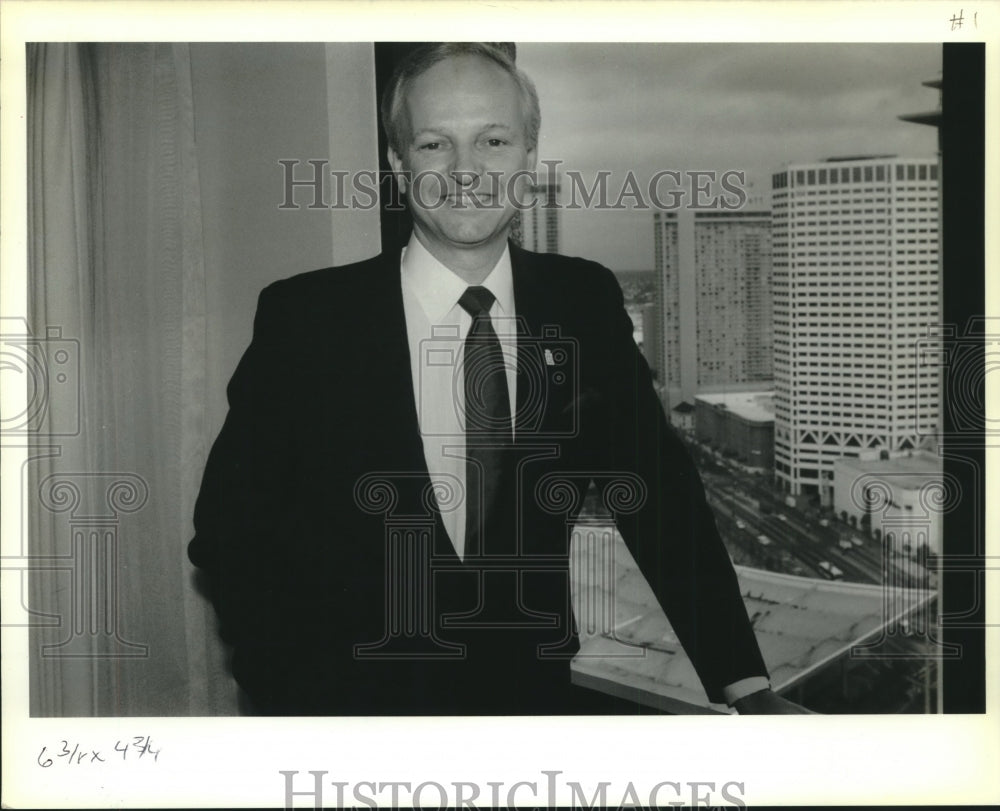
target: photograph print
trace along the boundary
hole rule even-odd
[[[4,345],[28,380],[27,409],[3,428],[30,448],[20,481],[29,529],[20,555],[22,626],[27,626],[31,717],[820,714],[983,713],[982,598],[976,577],[954,576],[948,557],[981,563],[984,552],[982,214],[983,47],[926,43],[565,43],[527,42],[175,43],[28,42],[28,319],[4,324]]]

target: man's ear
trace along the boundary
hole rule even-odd
[[[395,176],[401,192],[406,192],[406,179],[404,173],[402,160],[392,147],[387,148],[387,158],[390,166]]]

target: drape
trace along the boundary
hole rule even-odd
[[[30,578],[30,687],[32,716],[231,714],[236,711],[236,696],[214,628],[214,617],[186,559],[194,501],[211,437],[206,435],[206,323],[202,225],[189,48],[183,44],[44,44],[28,45],[29,311],[31,334],[45,337],[42,354],[49,362],[49,385],[26,481],[33,569]]]

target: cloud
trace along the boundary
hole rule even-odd
[[[898,121],[899,114],[935,109],[939,94],[920,83],[940,76],[941,46],[932,44],[858,44],[526,43],[518,45],[518,62],[537,83],[543,116],[540,157],[561,159],[567,167],[592,172],[603,169],[649,175],[659,168],[694,169],[744,168],[762,186],[784,163],[858,154],[933,154],[937,146],[934,129]],[[597,222],[578,228],[582,245],[565,247],[575,252],[608,251],[606,240],[624,228],[607,229]],[[631,243],[620,245],[621,253],[635,263],[644,254]],[[567,228],[567,238],[577,229]]]

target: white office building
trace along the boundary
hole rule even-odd
[[[938,227],[938,166],[936,158],[873,157],[791,165],[773,177],[773,286],[775,418],[775,474],[791,494],[816,494],[826,506],[833,505],[834,463],[837,458],[860,456],[875,449],[891,451],[913,449],[938,432],[940,409],[940,377],[935,350],[940,318]]]

